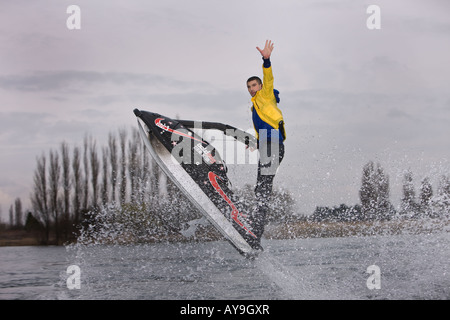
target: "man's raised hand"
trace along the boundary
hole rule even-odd
[[[270,41],[272,40],[266,40],[264,49],[262,50],[258,47],[256,47],[259,52],[260,52],[264,59],[269,59],[274,48],[274,44]]]

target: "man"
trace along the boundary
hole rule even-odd
[[[252,97],[252,118],[258,142],[258,146],[259,156],[257,181],[255,193],[258,204],[257,209],[252,218],[254,223],[255,233],[259,238],[262,236],[266,222],[266,217],[268,210],[268,203],[272,193],[273,181],[277,170],[284,156],[284,141],[286,136],[284,126],[284,122],[281,110],[276,106],[279,101],[278,96],[279,92],[274,90],[272,69],[270,59],[274,46],[272,42],[267,39],[264,49],[256,48],[261,53],[263,60],[263,81],[258,77],[254,76],[247,80],[247,87],[249,92]]]

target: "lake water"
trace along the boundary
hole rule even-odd
[[[217,299],[223,300],[236,299],[278,300],[283,299],[450,299],[450,232],[441,232],[431,234],[361,237],[300,239],[294,240],[262,240],[265,250],[256,260],[247,260],[240,255],[226,242],[132,245],[126,246],[104,245],[57,247],[0,247],[0,299],[178,299],[182,300]],[[72,264],[79,267],[79,282],[73,280],[78,274],[66,271]],[[67,288],[79,284],[79,289]]]

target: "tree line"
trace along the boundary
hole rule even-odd
[[[108,237],[115,232],[116,236],[158,239],[170,235],[178,235],[188,226],[190,221],[201,218],[200,214],[171,181],[166,177],[147,152],[137,129],[122,129],[109,133],[106,144],[100,147],[92,136],[85,135],[81,146],[71,146],[63,141],[59,146],[37,157],[33,178],[33,185],[31,195],[31,209],[25,214],[20,197],[9,208],[10,228],[21,229],[36,233],[42,244],[60,244],[76,240],[83,231],[90,230],[91,235],[101,225],[110,229],[105,231]],[[333,207],[317,207],[311,216],[299,216],[294,211],[295,200],[287,190],[275,190],[271,204],[273,213],[269,222],[283,222],[288,223],[302,220],[319,221],[359,221],[390,220],[396,218],[413,218],[426,217],[435,218],[450,215],[450,178],[442,174],[436,194],[428,177],[423,178],[417,195],[414,187],[413,174],[410,170],[405,171],[403,178],[403,193],[400,206],[396,209],[390,201],[390,188],[389,177],[380,164],[369,161],[363,168],[359,193],[360,203],[350,206],[343,204]],[[251,184],[236,192],[240,199],[251,206],[256,202]]]
[[[313,214],[309,219],[313,221],[341,221],[345,222],[358,221],[390,220],[397,218],[404,218],[415,219],[423,217],[436,218],[450,216],[450,180],[448,175],[441,175],[436,195],[433,191],[432,185],[428,176],[421,180],[418,197],[414,185],[414,176],[411,170],[406,170],[403,175],[402,184],[402,196],[399,208],[397,210],[390,201],[390,188],[389,177],[379,163],[375,164],[373,161],[369,161],[363,168],[360,191],[359,189],[360,203],[353,206],[348,206],[344,204],[332,208],[326,207],[317,207]]]
[[[92,136],[86,135],[81,146],[74,146],[71,151],[67,142],[62,142],[57,150],[51,150],[46,154],[37,157],[37,162],[34,174],[34,183],[31,196],[32,211],[31,215],[37,220],[43,231],[43,243],[49,243],[52,233],[54,237],[53,242],[58,244],[72,240],[76,237],[78,229],[84,224],[95,221],[94,215],[108,207],[115,217],[114,221],[118,222],[131,207],[143,209],[143,204],[150,203],[153,215],[167,201],[168,193],[183,201],[184,210],[184,220],[196,215],[193,208],[186,202],[180,194],[176,194],[175,188],[144,150],[144,145],[137,129],[132,128],[131,132],[125,129],[120,129],[115,133],[109,133],[106,146],[98,147],[97,142]],[[175,207],[180,204],[174,203]]]
[[[95,225],[95,230],[112,226],[124,236],[124,229],[130,235],[142,235],[141,239],[179,234],[186,226],[188,222],[200,218],[200,214],[191,203],[165,175],[149,155],[137,129],[123,129],[109,133],[106,145],[100,146],[92,136],[85,135],[82,145],[70,147],[64,140],[57,148],[43,153],[36,158],[36,166],[33,176],[33,186],[30,197],[31,207],[24,220],[20,197],[15,201],[15,205],[10,207],[10,225],[16,229],[24,228],[36,232],[43,244],[60,244],[76,240],[80,234]],[[293,214],[293,198],[286,190],[275,191],[274,203],[278,208],[275,220]],[[249,185],[240,190],[236,190],[247,203],[254,201],[254,193]]]
[[[59,244],[73,239],[77,229],[90,212],[94,212],[102,206],[107,205],[118,208],[130,201],[145,201],[156,197],[160,172],[151,168],[152,164],[146,152],[142,152],[143,147],[137,129],[130,133],[125,129],[119,129],[117,133],[109,133],[107,145],[98,148],[96,140],[91,136],[85,135],[82,146],[75,146],[71,149],[67,142],[62,142],[59,147],[37,157],[36,166],[33,177],[33,188],[30,196],[32,208],[26,217],[25,227],[32,225],[42,232],[42,242],[48,244],[53,237],[52,242]],[[15,203],[15,207],[11,206],[10,211],[10,226],[19,229],[23,223],[21,206],[16,205],[21,202],[19,197]]]

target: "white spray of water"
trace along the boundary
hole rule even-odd
[[[304,292],[301,280],[290,271],[287,267],[282,264],[273,256],[270,253],[264,252],[255,260],[256,267],[267,277],[273,282],[282,290],[282,294],[281,299],[305,299]]]

